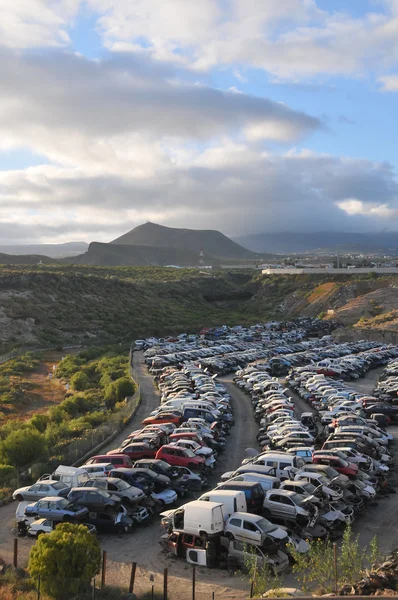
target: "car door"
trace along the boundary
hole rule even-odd
[[[247,540],[252,542],[261,543],[261,533],[258,527],[253,523],[249,521],[243,520],[243,529],[244,535]]]
[[[277,494],[274,493],[269,495],[267,502],[267,506],[268,508],[271,512],[271,514],[277,517],[283,517],[284,515],[281,504],[281,496]]]
[[[26,492],[24,492],[23,496],[25,500],[36,500],[46,495],[47,494],[44,494],[40,493],[41,484],[35,484],[30,487]]]
[[[37,502],[35,510],[35,514],[36,514],[40,517],[46,518],[51,516],[51,513],[49,505],[49,501],[46,501],[42,500]]]
[[[246,541],[245,534],[242,527],[242,519],[238,518],[231,518],[228,525],[228,528],[235,538],[241,540]]]

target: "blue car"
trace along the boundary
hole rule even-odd
[[[27,505],[25,509],[25,516],[34,516],[38,518],[46,518],[55,521],[69,521],[80,520],[87,516],[89,511],[86,507],[82,507],[76,506],[67,499],[54,496],[50,496],[39,500],[35,503]]]

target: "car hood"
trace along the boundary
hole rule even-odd
[[[282,528],[278,527],[273,531],[269,532],[268,536],[269,535],[272,537],[276,539],[283,540],[287,538],[288,537],[288,533]]]

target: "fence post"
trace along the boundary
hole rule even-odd
[[[252,579],[251,582],[250,597],[251,598],[253,598],[254,590],[254,579]]]
[[[129,593],[133,593],[135,580],[136,569],[137,563],[135,562],[132,563],[131,571],[129,589]]]
[[[18,539],[16,538],[14,538],[14,542],[13,557],[13,567],[16,568],[18,567]]]
[[[103,551],[102,563],[101,582],[101,588],[102,590],[105,586],[106,574],[106,567],[107,553],[104,549]]]
[[[196,569],[194,565],[192,572],[192,600],[195,600],[196,584]]]
[[[163,593],[163,600],[167,600],[168,582],[168,570],[166,567],[164,570]]]
[[[335,589],[335,593],[337,596],[338,578],[337,557],[337,544],[335,543],[333,543],[334,561],[334,571]]]
[[[38,577],[37,590],[37,600],[40,600],[41,582],[41,577],[39,573]]]
[[[92,587],[92,600],[95,600],[96,594],[96,581],[94,577]]]

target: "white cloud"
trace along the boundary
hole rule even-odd
[[[67,31],[68,26],[73,18],[77,13],[81,0],[58,0],[54,2],[47,0],[18,0],[14,2],[10,0],[0,0],[0,45],[15,48],[24,48],[58,46],[69,46],[70,40]]]
[[[398,75],[393,75],[389,76],[384,76],[379,78],[379,80],[382,84],[382,91],[389,92],[397,92],[398,90]]]

